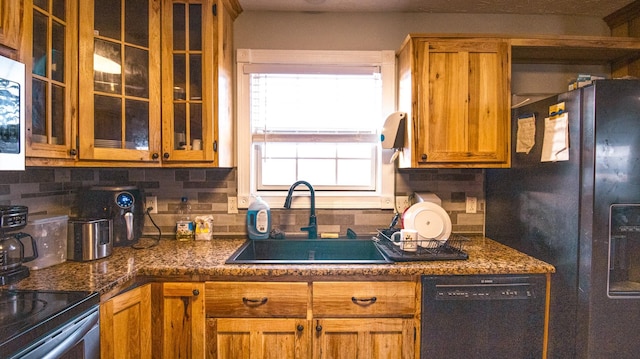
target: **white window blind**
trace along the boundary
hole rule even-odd
[[[289,184],[301,179],[311,182],[317,190],[366,190],[375,191],[379,140],[379,119],[381,115],[381,84],[379,72],[362,73],[361,68],[353,68],[353,74],[349,74],[350,67],[323,68],[321,73],[312,66],[303,67],[297,66],[298,74],[284,73],[251,73],[251,124],[254,159],[253,165],[256,171],[258,190],[288,189]],[[337,74],[328,74],[331,69]]]

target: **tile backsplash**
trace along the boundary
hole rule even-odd
[[[0,205],[27,205],[31,214],[44,213],[61,213],[73,215],[77,189],[94,185],[137,185],[148,195],[158,197],[158,213],[151,216],[164,235],[174,234],[177,209],[182,197],[188,197],[192,208],[192,215],[214,215],[214,237],[234,237],[245,236],[245,220],[246,210],[240,210],[238,214],[227,214],[227,198],[237,195],[236,170],[231,168],[217,169],[156,169],[84,168],[37,168],[20,171],[0,172]],[[484,171],[476,169],[443,169],[413,170],[398,170],[396,174],[396,194],[410,197],[415,192],[434,192],[442,201],[442,207],[450,214],[454,233],[484,234]],[[319,232],[338,232],[342,234],[349,228],[362,235],[375,233],[375,229],[388,227],[394,214],[394,210],[351,210],[317,209]],[[299,227],[307,225],[309,210],[301,209],[284,210],[272,208],[272,223],[285,232],[298,232]],[[468,195],[478,198],[478,211],[474,214],[465,214],[465,199]],[[144,231],[145,235],[157,235],[157,229],[147,219]]]

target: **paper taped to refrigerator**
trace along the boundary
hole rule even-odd
[[[541,158],[541,162],[546,162],[565,161],[569,160],[569,148],[568,117],[568,113],[565,112],[555,117],[545,119],[545,125]]]

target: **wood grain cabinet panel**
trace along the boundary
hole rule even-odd
[[[163,341],[162,358],[205,358],[205,352],[204,283],[163,283],[162,293]]]
[[[100,305],[100,342],[101,358],[152,358],[151,311],[151,284],[136,288],[119,295]]]
[[[510,163],[510,60],[510,47],[507,39],[493,38],[438,38],[410,36],[405,42],[398,54],[399,110],[409,113],[407,132],[408,136],[406,146],[401,156],[400,166],[417,168],[438,167],[508,167]]]
[[[307,314],[308,292],[308,284],[303,282],[271,282],[267,283],[261,282],[206,282],[206,311],[208,317],[272,317],[305,318]]]
[[[22,22],[21,11],[24,5],[23,0],[0,0],[0,45],[2,45],[15,50],[19,49],[22,29]]]
[[[318,359],[330,358],[335,359],[382,359],[391,358],[406,359],[415,358],[414,339],[415,326],[412,319],[383,318],[385,319],[322,319],[314,321],[315,329],[313,349],[313,358]]]
[[[313,314],[315,318],[324,317],[412,317],[416,311],[416,282],[313,282]]]
[[[252,358],[305,359],[310,357],[311,350],[310,346],[311,332],[306,319],[245,318],[207,319],[208,343],[209,352],[207,354],[207,358]]]

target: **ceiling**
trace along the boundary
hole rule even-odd
[[[576,15],[593,16],[602,18],[631,3],[634,0],[239,0],[244,11],[284,11],[307,12],[412,12],[435,13],[481,13],[504,14],[531,14]]]

